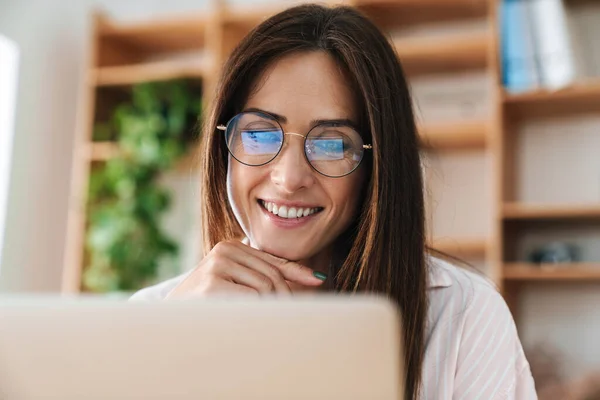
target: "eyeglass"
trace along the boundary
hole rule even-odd
[[[359,166],[363,158],[365,150],[372,150],[372,145],[364,143],[359,133],[350,126],[333,122],[327,122],[314,126],[306,135],[290,132],[285,132],[275,117],[265,113],[256,111],[247,111],[236,115],[224,125],[218,125],[217,129],[224,131],[228,149],[231,155],[242,164],[250,166],[262,166],[274,160],[283,148],[285,134],[304,138],[304,151],[307,161],[317,172],[328,177],[342,177],[351,173]]]

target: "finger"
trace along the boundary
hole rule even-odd
[[[310,286],[318,286],[322,284],[327,277],[326,274],[314,271],[311,269],[298,263],[286,260],[272,255],[243,244],[240,241],[239,246],[243,246],[248,253],[254,255],[271,265],[275,266],[281,273],[286,280]]]
[[[182,290],[179,288],[175,288],[164,298],[171,299],[180,298],[182,299],[203,297],[217,295],[251,295],[258,296],[259,293],[254,289],[247,286],[241,285],[222,279],[213,279],[210,283],[202,286],[197,286],[190,290]]]
[[[259,292],[255,289],[247,286],[224,280],[220,280],[218,283],[206,289],[205,294],[209,294],[212,296],[216,295],[221,296],[237,295],[254,296],[258,296]]]
[[[273,283],[275,292],[281,294],[291,294],[291,290],[281,272],[278,268],[249,252],[242,251],[231,255],[232,261],[252,269],[268,277]]]
[[[275,292],[275,284],[269,277],[255,270],[234,262],[232,261],[225,267],[218,268],[219,275],[239,285],[247,286],[256,290],[259,294],[264,295]]]

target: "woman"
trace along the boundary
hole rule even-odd
[[[417,137],[409,89],[393,48],[373,23],[351,8],[304,5],[289,9],[263,22],[242,41],[227,61],[218,87],[213,111],[205,124],[203,148],[202,208],[205,257],[192,272],[137,293],[135,299],[154,299],[221,294],[288,294],[304,291],[376,292],[392,298],[401,308],[405,332],[406,398],[441,399],[535,399],[533,381],[510,313],[500,295],[485,280],[429,255],[425,246],[423,189]]]

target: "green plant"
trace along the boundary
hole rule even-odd
[[[95,126],[94,141],[114,136],[120,151],[117,157],[109,160],[100,168],[94,169],[91,175],[88,194],[88,226],[86,239],[87,261],[83,277],[84,288],[96,292],[120,291],[132,291],[151,283],[157,274],[160,261],[166,257],[177,257],[178,245],[162,231],[159,218],[168,210],[171,200],[171,194],[159,185],[158,178],[186,153],[191,141],[196,140],[194,126],[200,112],[201,98],[186,81],[177,81],[145,83],[132,87],[131,100],[117,106],[110,121]]]

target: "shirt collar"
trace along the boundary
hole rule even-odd
[[[449,273],[447,269],[447,262],[429,255],[427,258],[428,280],[428,289],[445,288],[452,286],[452,278]]]

